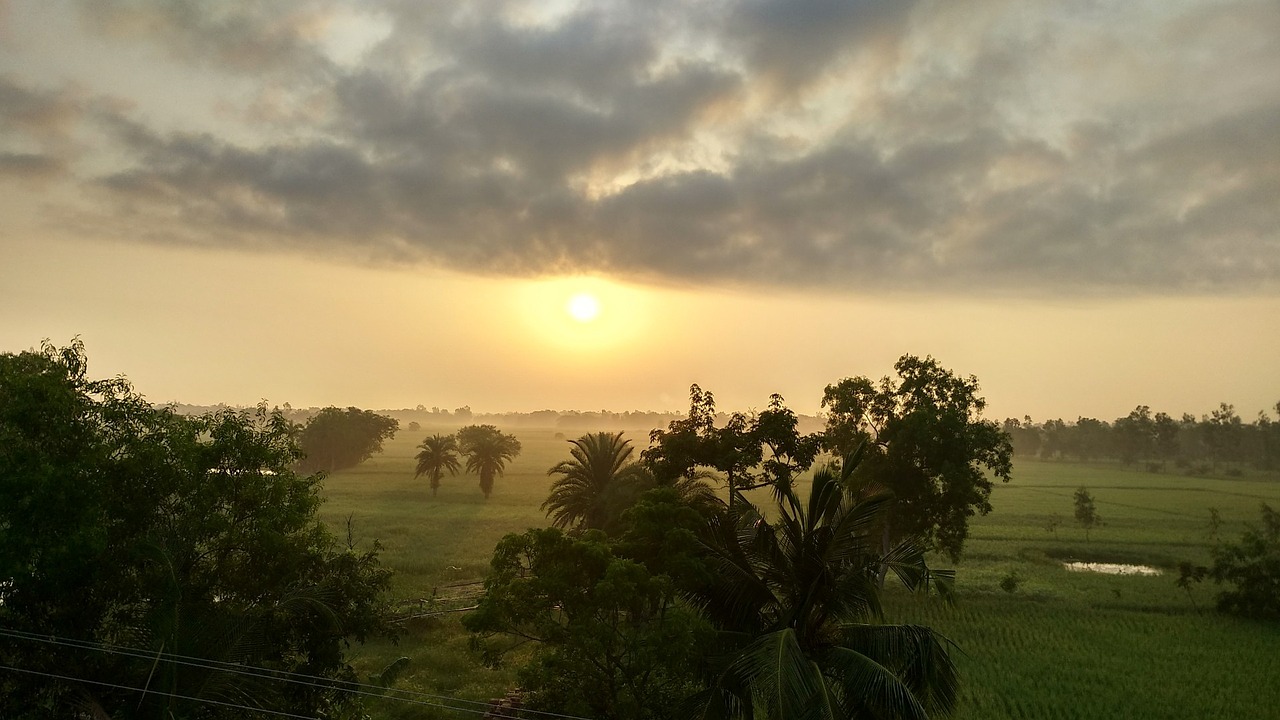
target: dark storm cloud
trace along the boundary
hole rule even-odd
[[[250,143],[217,135],[163,132],[119,106],[93,105],[91,125],[109,135],[128,165],[85,178],[125,235],[143,226],[153,241],[280,246],[399,262],[425,261],[483,273],[522,274],[590,270],[681,280],[973,292],[1165,292],[1275,289],[1280,282],[1280,141],[1280,79],[1254,79],[1235,92],[1218,80],[1224,72],[1259,73],[1280,56],[1276,45],[1201,33],[1178,18],[1146,18],[1197,52],[1233,41],[1251,65],[1189,72],[1179,47],[1137,48],[1125,63],[1095,56],[1115,42],[1052,41],[1061,19],[993,24],[1007,6],[976,2],[967,9],[988,14],[965,26],[949,3],[720,1],[690,11],[683,3],[588,3],[560,17],[531,15],[538,3],[385,3],[379,11],[391,28],[355,67],[332,64],[314,42],[314,26],[334,8],[315,2],[269,8],[196,3],[104,5],[87,12],[99,27],[153,38],[181,61],[276,73],[321,102],[317,121]],[[0,82],[0,122],[40,128],[40,113],[72,113],[65,98]],[[0,145],[0,170],[36,169],[42,154]],[[1166,78],[1194,78],[1216,93],[1211,108]],[[828,96],[858,66],[860,92]],[[1275,22],[1280,6],[1248,3],[1253,15]]]

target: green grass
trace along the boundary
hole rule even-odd
[[[1012,483],[998,485],[992,495],[993,514],[974,519],[963,559],[956,566],[959,601],[953,608],[892,593],[888,602],[893,620],[934,625],[957,643],[964,688],[957,718],[1152,718],[1275,717],[1280,706],[1280,627],[1231,619],[1206,610],[1213,602],[1213,586],[1196,589],[1191,597],[1174,585],[1178,560],[1207,561],[1209,507],[1221,512],[1223,539],[1236,539],[1247,522],[1256,522],[1261,501],[1280,507],[1280,477],[1207,478],[1098,465],[1018,461]],[[356,540],[383,542],[383,560],[396,571],[392,592],[398,601],[456,592],[444,586],[482,578],[494,545],[504,535],[547,523],[539,507],[551,486],[545,470],[568,456],[568,444],[551,429],[516,431],[525,448],[485,501],[474,476],[447,477],[434,499],[425,478],[413,479],[415,445],[434,428],[399,433],[375,459],[325,479],[323,517],[342,536],[350,515]],[[408,623],[397,646],[382,641],[353,647],[350,655],[360,673],[375,672],[402,654],[413,661],[397,688],[480,701],[504,695],[514,682],[513,669],[487,670],[471,652],[458,614],[447,614]],[[1063,559],[1130,562],[1164,569],[1158,577],[1116,576],[1066,571]],[[376,718],[449,718],[469,715],[373,700],[369,708]],[[1073,521],[1073,491],[1088,486],[1104,524],[1086,535]],[[1014,572],[1022,581],[1012,594],[1000,588],[1001,579]],[[1063,521],[1055,534],[1045,527],[1055,512]]]

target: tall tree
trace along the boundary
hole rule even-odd
[[[1007,483],[1012,472],[1012,448],[1009,438],[994,421],[980,419],[986,401],[979,395],[976,377],[961,378],[941,367],[935,359],[905,355],[894,365],[899,379],[882,378],[877,384],[865,377],[850,378],[826,387],[821,406],[829,412],[824,440],[827,448],[843,456],[866,444],[868,456],[858,469],[860,476],[890,489],[897,499],[884,525],[886,547],[898,538],[917,537],[958,560],[968,530],[968,518],[976,513],[985,514],[992,510],[989,501],[992,484],[987,472]]]
[[[348,696],[322,684],[308,687],[243,678],[229,671],[179,665],[175,653],[343,680],[356,678],[342,655],[347,639],[382,632],[383,595],[390,580],[374,553],[347,552],[318,520],[319,476],[300,476],[293,470],[300,454],[293,424],[264,407],[189,417],[152,407],[122,379],[89,380],[84,349],[78,341],[66,348],[0,355],[0,579],[0,627],[33,635],[0,641],[0,664],[83,680],[62,682],[34,674],[0,673],[0,717],[244,717],[244,712],[203,703],[212,697],[271,711],[330,717],[363,716]],[[38,640],[52,637],[140,648],[143,656],[63,650]],[[154,689],[146,696],[117,688],[121,685]]]
[[[383,442],[394,435],[400,425],[396,419],[353,407],[342,409],[327,406],[309,420],[301,432],[299,442],[305,457],[299,463],[299,469],[304,472],[326,471],[330,472],[355,466],[382,450]]]
[[[428,475],[433,497],[437,494],[443,474],[446,470],[452,475],[456,475],[460,467],[457,453],[458,445],[455,436],[435,434],[425,439],[419,446],[420,451],[416,455],[417,464],[415,474],[415,479],[424,474]]]
[[[753,718],[757,709],[771,719],[918,718],[951,710],[956,700],[957,676],[948,651],[949,642],[925,626],[883,624],[879,599],[881,571],[891,571],[913,590],[948,580],[950,573],[931,573],[924,563],[922,546],[909,539],[885,553],[878,552],[877,529],[890,497],[858,484],[852,474],[857,461],[850,459],[839,470],[829,467],[817,471],[806,502],[785,482],[774,486],[777,508],[767,516],[745,499],[736,504],[723,521],[714,525],[708,547],[716,579],[697,595],[709,616],[723,631],[728,651],[709,688],[696,699],[698,718]]]
[[[548,475],[559,477],[553,482],[549,496],[542,506],[556,527],[576,527],[588,529],[614,530],[622,512],[639,493],[646,489],[648,477],[642,467],[631,461],[634,449],[621,433],[596,432],[570,441],[572,459],[559,462],[548,471]]]
[[[459,448],[466,459],[466,471],[479,474],[479,485],[486,499],[490,497],[494,484],[495,477],[503,474],[506,463],[518,456],[521,451],[521,444],[514,435],[502,433],[496,426],[483,424],[462,427],[457,434]]]

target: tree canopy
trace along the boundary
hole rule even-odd
[[[824,443],[829,450],[843,456],[866,444],[867,456],[857,471],[862,478],[876,482],[892,491],[897,501],[888,516],[886,529],[893,538],[918,537],[957,560],[968,533],[969,516],[989,513],[992,482],[987,473],[1007,483],[1012,473],[1012,447],[1008,436],[995,421],[980,419],[985,406],[976,377],[963,378],[944,368],[934,359],[903,355],[894,366],[899,379],[883,378],[877,383],[866,377],[847,378],[826,388],[821,404],[828,414]]]
[[[698,718],[753,718],[759,708],[770,718],[838,719],[855,717],[922,718],[954,708],[958,680],[946,640],[925,626],[883,624],[879,595],[881,576],[891,571],[910,589],[949,588],[951,573],[931,572],[924,563],[924,548],[912,538],[881,552],[876,537],[881,513],[894,502],[883,490],[859,485],[854,479],[857,457],[849,457],[840,467],[826,466],[815,473],[808,498],[803,500],[788,482],[773,486],[777,508],[767,516],[752,503],[742,500],[712,524],[709,548],[714,579],[694,593],[714,624],[722,629],[728,649],[707,689],[698,698]]]
[[[553,483],[549,496],[542,506],[556,527],[574,526],[591,529],[610,530],[620,518],[622,512],[645,487],[648,477],[643,468],[631,461],[634,449],[621,433],[596,432],[571,440],[571,459],[558,463],[548,471],[548,475],[559,476]]]
[[[452,475],[456,475],[460,467],[457,454],[458,446],[455,436],[435,434],[425,439],[418,447],[420,451],[415,455],[417,463],[415,473],[415,478],[424,474],[428,475],[433,497],[437,494],[441,478],[446,470]]]
[[[776,481],[786,482],[811,466],[820,448],[819,436],[799,434],[797,416],[784,405],[782,395],[771,395],[768,409],[758,413],[732,413],[722,427],[716,427],[715,397],[695,384],[690,387],[690,410],[687,418],[671,422],[666,430],[653,430],[650,435],[650,447],[642,453],[642,462],[660,485],[677,485],[681,480],[694,481],[712,476],[711,470],[721,475],[728,489],[730,503],[734,503],[742,491],[766,486]]]
[[[485,424],[464,426],[457,433],[459,449],[466,458],[466,471],[476,473],[479,477],[479,485],[486,499],[490,497],[494,486],[494,479],[505,471],[506,463],[518,456],[521,451],[521,444],[514,435],[502,433],[496,426]]]
[[[328,407],[321,410],[307,422],[301,433],[299,442],[304,456],[298,465],[301,472],[325,471],[330,472],[355,466],[382,450],[382,443],[395,434],[400,424],[396,419],[353,407],[343,409]]]
[[[293,426],[283,417],[260,408],[187,417],[152,407],[122,379],[89,380],[84,347],[77,341],[66,347],[0,356],[0,628],[32,635],[0,642],[0,664],[69,679],[0,672],[0,716],[7,718],[95,716],[232,718],[245,714],[208,701],[330,717],[359,717],[357,703],[331,688],[247,679],[228,670],[178,664],[172,653],[336,679],[355,679],[343,656],[344,640],[385,632],[382,597],[390,582],[375,553],[341,547],[317,519],[319,476],[300,476],[293,470],[300,455]],[[141,657],[52,645],[31,638],[57,638],[138,649]],[[151,688],[146,696],[111,685]]]

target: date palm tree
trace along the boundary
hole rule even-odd
[[[743,499],[719,523],[713,521],[707,546],[717,579],[696,595],[710,617],[721,627],[728,652],[707,690],[695,698],[696,709],[691,715],[703,718],[835,719],[854,718],[922,718],[951,711],[956,701],[957,675],[949,654],[950,642],[926,626],[883,624],[879,596],[882,572],[893,572],[908,588],[947,591],[952,573],[929,571],[920,546],[906,541],[883,554],[877,535],[890,497],[871,488],[851,488],[852,471],[859,458],[847,458],[840,469],[830,466],[816,472],[807,503],[802,501],[788,481],[773,486],[778,508],[767,520],[758,508]]]
[[[651,484],[643,468],[631,460],[634,449],[621,433],[596,432],[571,441],[571,460],[561,461],[548,471],[548,475],[560,475],[553,483],[549,496],[541,506],[556,527],[576,526],[580,528],[608,530],[616,523],[622,511],[637,494]]]
[[[416,455],[417,463],[415,479],[425,474],[429,477],[433,498],[437,493],[443,473],[447,470],[452,475],[456,475],[459,470],[458,445],[456,439],[453,435],[446,435],[435,434],[423,440],[419,446],[420,452]]]
[[[460,429],[457,434],[459,449],[466,458],[466,471],[478,474],[480,480],[479,485],[486,499],[490,497],[496,476],[503,474],[506,462],[513,460],[521,451],[521,445],[514,435],[502,433],[498,428],[492,425],[472,425]]]

